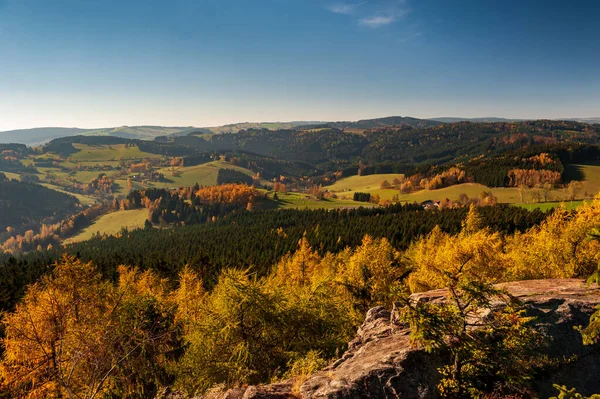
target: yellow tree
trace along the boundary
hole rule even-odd
[[[449,275],[466,274],[487,282],[496,282],[502,280],[505,274],[505,268],[502,256],[503,241],[498,233],[494,233],[486,228],[481,228],[481,221],[477,213],[476,207],[471,207],[460,234],[454,236],[443,232],[439,227],[434,228],[430,234],[410,246],[405,255],[409,265],[413,271],[408,279],[408,285],[412,292],[418,292],[445,287],[449,285]]]
[[[575,211],[569,211],[562,207],[556,209],[552,215],[539,225],[522,234],[517,234],[507,239],[506,254],[509,275],[510,279],[562,278],[587,277],[594,271],[600,258],[600,244],[594,240],[589,240],[588,235],[592,229],[600,227],[600,200],[596,199],[592,202],[584,204]]]
[[[346,252],[339,255],[345,259],[341,262],[345,266],[339,268],[337,280],[348,289],[355,301],[355,305],[361,312],[365,312],[368,308],[378,305],[390,306],[393,301],[403,286],[403,280],[408,270],[400,261],[400,253],[393,248],[386,238],[374,239],[369,236],[365,236],[361,245],[352,252]]]
[[[26,396],[30,398],[61,397],[77,397],[94,398],[106,388],[106,379],[111,369],[111,363],[106,361],[106,348],[103,341],[107,329],[111,328],[108,318],[112,311],[110,304],[113,294],[110,285],[102,281],[100,276],[90,264],[66,257],[56,267],[52,274],[43,278],[41,282],[30,286],[22,302],[17,305],[15,312],[6,315],[4,321],[6,336],[4,340],[5,352],[1,363],[3,384],[9,387],[16,396]]]
[[[33,398],[94,398],[109,394],[124,398],[132,398],[153,396],[159,386],[168,379],[169,353],[179,348],[178,330],[171,307],[160,301],[164,296],[160,280],[149,273],[140,273],[121,268],[121,281],[118,287],[103,280],[93,265],[65,256],[51,273],[43,278],[41,282],[30,286],[24,298],[15,311],[6,315],[4,321],[6,336],[3,341],[5,350],[0,366],[3,386],[9,389],[13,396]]]

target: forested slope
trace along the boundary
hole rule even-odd
[[[52,190],[36,184],[26,183],[8,179],[3,173],[0,173],[0,238],[7,228],[22,230],[45,223],[62,220],[71,214],[77,211],[79,203],[75,197]]]

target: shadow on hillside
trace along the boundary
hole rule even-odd
[[[578,165],[574,165],[570,164],[565,166],[565,170],[563,176],[565,184],[566,183],[568,183],[572,181],[582,181],[584,180],[584,176],[583,169],[582,167]]]

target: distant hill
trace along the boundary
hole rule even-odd
[[[152,140],[159,136],[180,135],[185,135],[197,130],[199,128],[191,127],[173,127],[151,126],[122,126],[122,127],[95,129],[96,130],[87,130],[81,134],[88,136],[108,136],[125,138],[129,139]]]
[[[81,134],[86,131],[85,129],[73,128],[49,127],[43,128],[23,129],[0,132],[0,143],[17,143],[31,145],[35,145],[42,144],[56,138]]]
[[[172,127],[150,126],[122,126],[122,127],[91,129],[69,128],[52,127],[27,129],[16,130],[0,132],[0,143],[16,143],[25,144],[31,146],[44,144],[54,139],[58,138],[78,135],[95,136],[110,136],[131,139],[152,140],[159,136],[164,136],[174,134],[179,134],[184,135],[197,129],[193,127]]]
[[[583,123],[594,124],[600,124],[600,117],[592,117],[588,118],[566,118],[563,120],[575,121]]]
[[[508,122],[519,122],[526,121],[532,119],[513,119],[497,117],[491,117],[471,118],[449,117],[439,117],[435,118],[431,118],[429,120],[442,122],[447,123],[467,122],[485,123]]]
[[[350,121],[330,122],[321,123],[320,125],[324,127],[328,127],[343,130],[364,130],[375,129],[388,126],[409,126],[417,128],[424,128],[428,127],[439,126],[441,122],[437,121],[408,117],[394,116],[388,117],[362,120],[354,122]]]
[[[293,121],[291,122],[265,122],[255,123],[247,122],[224,125],[222,126],[210,127],[198,129],[207,133],[217,134],[230,133],[238,133],[239,131],[251,129],[259,129],[276,130],[291,129],[302,126],[326,123],[327,122],[309,121]]]
[[[437,117],[435,118],[430,118],[429,120],[442,122],[447,123],[467,122],[484,123],[507,122],[518,122],[531,121],[535,119],[520,119],[512,118],[490,117],[471,118],[449,117]],[[552,120],[559,121],[573,121],[583,123],[592,124],[596,124],[600,123],[600,117],[591,117],[587,118],[555,118]]]
[[[104,136],[143,140],[169,140],[170,138],[190,135],[195,136],[234,133],[253,129],[260,130],[264,129],[272,131],[285,130],[303,130],[321,128],[332,128],[352,132],[371,130],[388,127],[395,127],[408,126],[419,129],[439,126],[444,123],[474,122],[478,123],[515,122],[528,121],[524,119],[510,119],[494,117],[473,118],[444,117],[429,119],[422,119],[398,116],[353,121],[321,122],[317,121],[268,122],[246,122],[210,127],[199,127],[127,126],[92,129],[49,127],[15,130],[0,132],[0,143],[19,143],[31,146],[44,144],[54,139],[78,135],[93,136]],[[567,118],[559,120],[573,121],[590,124],[600,123],[600,116],[591,118]]]

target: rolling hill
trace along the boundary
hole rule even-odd
[[[358,130],[368,130],[391,126],[410,126],[416,128],[424,128],[428,127],[439,126],[442,122],[437,121],[398,116],[387,117],[361,120],[353,122],[354,121],[326,122],[315,126],[326,127],[349,131]]]
[[[179,133],[180,134],[186,134],[197,129],[190,127],[171,127],[149,126],[122,126],[122,127],[90,129],[51,127],[15,130],[0,132],[0,143],[18,143],[33,146],[43,144],[57,138],[79,135],[94,136],[109,136],[130,139],[153,140],[157,137]]]
[[[205,127],[199,127],[127,126],[89,129],[75,128],[49,127],[15,130],[0,132],[0,143],[19,143],[32,146],[46,143],[52,139],[77,135],[118,137],[128,139],[153,140],[158,137],[165,136],[175,137],[191,134],[214,134],[237,133],[243,130],[254,129],[280,130],[311,126],[320,126],[324,125],[341,129],[369,129],[386,126],[399,125],[408,125],[416,127],[438,126],[439,122],[430,121],[407,117],[388,117],[354,122],[329,122],[307,121],[277,122],[248,122],[229,124],[221,126]]]
[[[42,144],[56,138],[76,135],[81,134],[86,131],[85,129],[73,128],[51,127],[46,127],[44,128],[20,129],[0,132],[0,143],[17,143],[30,145],[37,145]]]
[[[118,137],[126,139],[153,140],[159,137],[173,137],[191,135],[239,133],[237,132],[253,129],[259,130],[264,129],[273,131],[280,130],[300,129],[333,128],[351,132],[359,132],[388,127],[411,127],[419,129],[439,126],[444,123],[468,122],[479,123],[510,122],[522,122],[530,119],[510,119],[494,117],[473,118],[445,117],[426,119],[420,119],[411,117],[391,116],[387,117],[354,121],[321,122],[315,121],[269,122],[248,122],[229,124],[220,126],[204,127],[124,126],[92,129],[53,127],[48,127],[14,130],[0,132],[0,143],[19,143],[31,146],[47,143],[53,139],[77,135]],[[590,124],[600,123],[600,118],[591,117],[589,118],[565,118],[560,120],[580,122]]]

